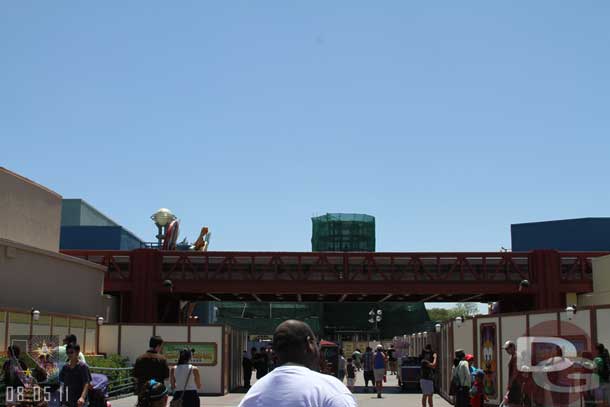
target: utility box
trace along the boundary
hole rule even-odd
[[[324,215],[312,218],[312,251],[316,252],[323,251],[356,251],[375,252],[375,217],[364,214],[358,214],[328,213]]]

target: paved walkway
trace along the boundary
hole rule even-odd
[[[382,399],[378,399],[373,392],[365,393],[363,390],[362,372],[358,372],[357,376],[355,397],[360,407],[417,407],[421,406],[421,395],[417,393],[403,393],[398,390],[396,376],[389,376],[386,391]],[[224,396],[208,397],[201,397],[201,407],[211,406],[216,407],[233,407],[238,405],[244,395],[239,393],[232,393]],[[135,397],[130,397],[122,399],[111,401],[112,407],[134,407],[136,401]],[[434,407],[448,407],[452,405],[448,403],[438,395],[434,395]]]

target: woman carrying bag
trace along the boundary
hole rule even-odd
[[[201,380],[198,368],[189,363],[192,356],[191,350],[185,349],[180,352],[178,362],[175,368],[171,372],[170,378],[172,387],[174,390],[173,398],[170,403],[170,407],[200,407],[200,401],[198,393],[201,388]]]

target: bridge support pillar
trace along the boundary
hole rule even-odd
[[[537,288],[537,292],[535,295],[535,308],[539,310],[560,308],[565,306],[565,294],[561,290],[561,263],[559,251],[551,250],[534,250],[531,255],[531,261],[533,281]]]
[[[157,293],[161,284],[162,256],[158,250],[146,249],[139,249],[130,252],[130,273],[133,286],[133,290],[129,298],[129,322],[136,323],[152,323],[156,322],[157,316]]]

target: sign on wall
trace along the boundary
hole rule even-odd
[[[190,349],[192,352],[192,356],[191,363],[195,365],[209,366],[213,366],[217,364],[217,344],[213,342],[164,342],[162,353],[166,356],[169,364],[177,364],[180,351],[184,349]]]
[[[498,362],[498,356],[496,333],[496,323],[484,323],[480,325],[480,339],[481,359],[480,357],[481,364],[480,368],[485,372],[484,385],[484,389],[489,399],[495,399],[498,393],[497,388],[498,376],[497,372]]]

